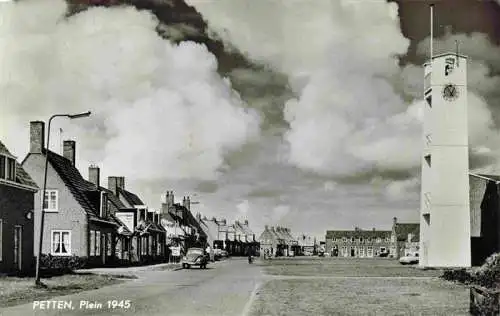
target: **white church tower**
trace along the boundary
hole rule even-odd
[[[448,53],[432,56],[432,30],[431,32],[431,60],[424,65],[425,70],[424,89],[425,103],[423,132],[424,146],[422,158],[421,189],[420,244],[420,260],[419,265],[423,267],[471,267],[471,260],[469,182],[468,135],[467,120],[468,116],[467,103],[467,58],[457,53]],[[431,16],[431,31],[433,25]],[[431,5],[431,15],[433,9]]]

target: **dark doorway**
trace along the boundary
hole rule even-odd
[[[351,257],[354,257],[355,255],[355,249],[353,248],[351,248]]]

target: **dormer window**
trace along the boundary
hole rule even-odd
[[[15,181],[16,177],[16,162],[14,158],[5,156],[4,155],[0,155],[0,179],[5,179],[11,181]]]
[[[105,218],[107,217],[108,213],[108,200],[107,193],[102,191],[100,193],[100,217]]]

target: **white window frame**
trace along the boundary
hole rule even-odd
[[[89,256],[95,256],[95,248],[96,250],[95,241],[96,241],[95,239],[96,233],[95,235],[95,230],[90,230],[89,237]]]
[[[109,231],[107,234],[106,232],[106,254],[107,256],[111,256],[112,254],[112,245],[113,247],[112,239],[112,235]]]
[[[59,212],[58,207],[59,196],[58,191],[57,189],[47,189],[43,194],[47,193],[48,196],[47,201],[47,206],[50,206],[50,193],[55,192],[55,208],[48,208],[44,209],[44,212],[50,213],[53,212]],[[44,205],[44,197],[42,194],[41,199],[42,208]]]
[[[100,211],[99,209],[100,213],[99,216],[102,218],[104,218],[105,212],[104,213],[105,208],[104,204],[105,200],[104,202],[105,193],[106,192],[102,191],[100,193]]]
[[[14,158],[10,157],[6,157],[5,170],[5,178],[8,182],[9,181],[15,182],[17,170],[16,161]],[[13,162],[13,176],[10,180],[8,176],[9,174],[9,163]]]
[[[95,256],[101,256],[102,252],[101,246],[102,244],[101,238],[102,239],[101,235],[101,231],[96,230],[95,235],[95,240],[96,238],[95,245]]]
[[[364,256],[365,258],[365,249],[364,247],[360,247],[359,250],[359,257],[363,258]]]
[[[373,257],[374,255],[373,249],[374,250],[372,246],[368,246],[366,250],[366,256],[369,257]]]
[[[51,230],[51,235],[50,233],[51,241],[50,239],[51,245],[51,254],[54,256],[71,256],[72,254],[71,249],[72,243],[71,234],[71,230]],[[54,247],[53,237],[55,233],[59,233],[60,235],[60,241],[58,242],[62,243],[62,237],[63,233],[68,233],[69,243],[67,248],[67,253],[56,253]]]

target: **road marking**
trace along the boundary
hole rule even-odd
[[[261,282],[257,282],[251,294],[249,299],[245,305],[243,311],[241,315],[244,316],[245,316],[249,315],[250,309],[252,305],[255,300],[257,293],[258,289],[260,288]]]

